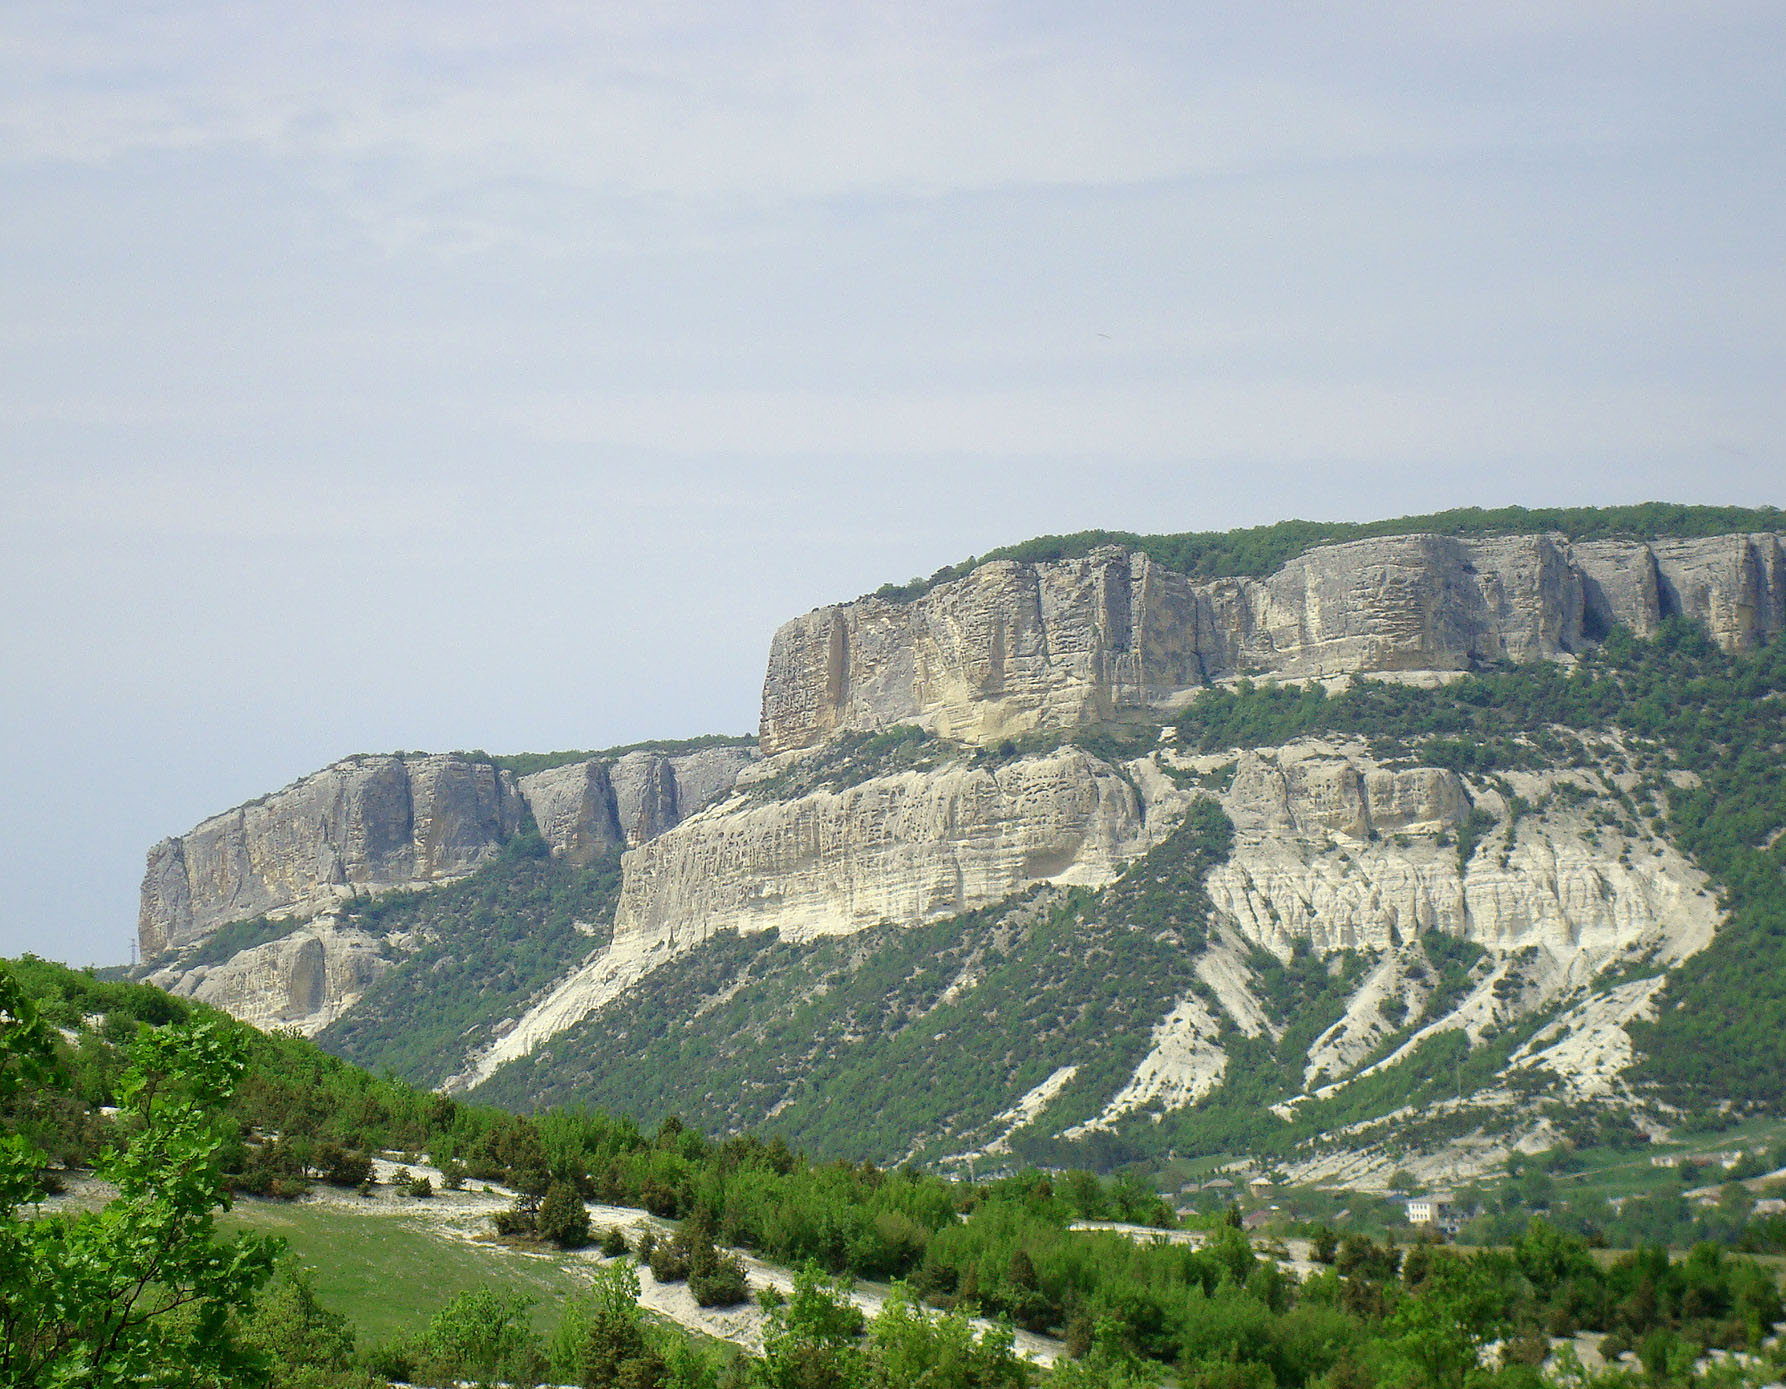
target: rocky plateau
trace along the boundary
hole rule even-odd
[[[1313,954],[1355,981],[1337,1016],[1308,1046],[1301,1093],[1280,1105],[1284,1116],[1400,1062],[1436,1034],[1460,1032],[1474,1045],[1528,1027],[1495,1084],[1455,1102],[1516,1106],[1518,1072],[1544,1069],[1575,1099],[1618,1099],[1633,1052],[1626,1025],[1650,1016],[1661,977],[1625,978],[1636,961],[1658,972],[1706,947],[1720,919],[1702,872],[1634,817],[1612,824],[1594,810],[1627,789],[1615,738],[1576,764],[1481,778],[1378,753],[1362,742],[1311,740],[1190,755],[1165,733],[1144,756],[1101,757],[1072,741],[1071,730],[1170,714],[1212,682],[1336,680],[1359,673],[1432,681],[1498,661],[1574,660],[1618,625],[1644,635],[1675,614],[1699,621],[1725,650],[1742,651],[1786,630],[1786,554],[1779,535],[1761,532],[1691,540],[1573,542],[1546,534],[1467,539],[1415,534],[1314,548],[1265,578],[1194,580],[1119,546],[1056,562],[993,561],[907,601],[872,598],[818,609],[775,633],[764,684],[760,744],[586,758],[518,776],[490,760],[460,754],[353,757],[154,846],[144,880],[139,935],[154,981],[257,1022],[318,1030],[344,1015],[410,943],[348,927],[333,910],[352,895],[449,883],[494,862],[513,838],[536,828],[554,856],[579,864],[625,848],[611,934],[463,1058],[448,1089],[468,1090],[626,997],[650,975],[718,937],[772,932],[791,945],[947,919],[1038,888],[1103,888],[1172,834],[1197,800],[1216,800],[1233,828],[1233,846],[1204,884],[1213,912],[1191,988],[1156,1016],[1141,1062],[1091,1109],[1067,1112],[1083,1056],[1049,1056],[1047,1081],[1008,1093],[997,1116],[962,1135],[962,1155],[996,1155],[1027,1124],[1080,1138],[1205,1100],[1227,1080],[1236,1038],[1277,1037],[1260,961]],[[942,749],[932,762],[779,793],[777,779],[838,739],[915,723]],[[1304,1175],[1371,1185],[1402,1160],[1366,1125],[1342,1154],[1310,1157]],[[189,960],[221,926],[255,917],[286,917],[292,929],[216,961]],[[1538,1131],[1531,1125],[1457,1146],[1452,1168],[1486,1167]],[[1439,998],[1439,941],[1470,947],[1468,985]],[[1031,752],[997,744],[1052,729],[1059,745]]]

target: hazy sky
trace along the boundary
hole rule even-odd
[[[1092,527],[1197,530],[1301,516],[1356,519],[1464,504],[1786,500],[1786,6],[1757,4],[919,4],[37,4],[0,7],[0,730],[1,950],[104,963],[125,959],[150,842],[358,749],[586,747],[754,727],[764,654],[779,620],[1032,534]]]

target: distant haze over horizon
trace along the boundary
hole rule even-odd
[[[402,4],[350,15],[189,3],[88,15],[31,2],[0,15],[0,555],[5,748],[0,951],[106,963],[127,959],[145,850],[156,840],[358,750],[590,748],[753,728],[770,635],[784,619],[1046,532],[1219,530],[1293,517],[1358,521],[1465,505],[1786,504],[1786,94],[1777,77],[1786,13],[1765,3],[1666,8],[1510,5],[1453,14],[1426,7],[1082,6],[781,6],[758,16],[707,3],[602,11]]]

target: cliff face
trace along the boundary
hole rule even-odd
[[[1301,943],[1324,955],[1343,950],[1395,951],[1434,931],[1528,961],[1543,956],[1574,984],[1582,984],[1615,955],[1655,947],[1661,959],[1678,959],[1706,944],[1718,915],[1702,875],[1666,842],[1597,830],[1585,808],[1615,796],[1610,780],[1590,769],[1506,773],[1510,791],[1533,809],[1516,818],[1502,791],[1487,783],[1470,788],[1456,774],[1439,768],[1388,770],[1373,763],[1362,747],[1305,742],[1243,754],[1223,804],[1237,831],[1229,860],[1211,871],[1206,885],[1217,910],[1247,940],[1285,958]],[[1471,809],[1485,812],[1493,826],[1461,862],[1454,832]]]
[[[263,914],[320,910],[357,888],[373,889],[445,880],[474,870],[522,826],[527,811],[511,777],[488,764],[447,755],[407,757],[369,756],[340,762],[261,800],[209,819],[185,835],[164,841],[150,851],[139,916],[139,937],[146,958],[197,940],[219,924]]]
[[[532,818],[554,853],[584,863],[615,847],[640,844],[670,828],[727,790],[755,753],[749,748],[718,747],[673,756],[643,751],[560,766],[519,778],[486,762],[453,755],[367,756],[336,763],[264,799],[214,817],[150,850],[142,892],[138,932],[145,959],[196,942],[221,924],[265,914],[309,915],[326,909],[351,893],[443,882],[469,873],[494,856]]]
[[[1455,671],[1483,661],[1563,657],[1621,623],[1644,635],[1673,613],[1700,620],[1726,649],[1741,649],[1786,628],[1786,554],[1775,534],[1647,543],[1603,541],[1576,545],[1545,535],[1469,539],[1419,535],[1372,539],[1313,549],[1268,577],[1195,581],[1115,546],[1079,559],[1048,563],[991,562],[906,604],[873,598],[821,609],[783,625],[773,640],[764,690],[761,736],[766,755],[813,746],[839,732],[916,722],[948,738],[982,744],[1035,728],[1067,728],[1133,709],[1173,707],[1206,683],[1245,674],[1296,679],[1360,672]]]
[[[1658,933],[1684,932],[1700,943],[1715,915],[1697,875],[1673,849],[1646,842],[1638,860],[1594,834],[1585,814],[1564,808],[1574,791],[1597,801],[1612,793],[1590,772],[1510,773],[1507,784],[1542,812],[1514,822],[1502,791],[1437,767],[1382,767],[1360,746],[1308,741],[1241,754],[1220,803],[1236,830],[1228,861],[1211,870],[1206,885],[1219,914],[1249,941],[1287,958],[1300,941],[1322,955],[1345,950],[1388,951],[1433,930],[1501,952],[1538,946],[1560,957],[1593,954],[1598,962]],[[1163,753],[1116,767],[1071,747],[989,769],[966,763],[876,778],[855,787],[755,806],[741,799],[714,809],[626,856],[613,950],[683,949],[718,931],[777,929],[789,941],[861,930],[882,922],[912,924],[988,905],[1039,881],[1100,886],[1170,833],[1198,793],[1177,786],[1166,768],[1218,762]],[[1474,808],[1500,827],[1460,864],[1454,832]]]
[[[1150,841],[1139,798],[1115,770],[1073,747],[1046,756],[1022,759],[995,769],[956,764],[929,773],[909,772],[880,777],[841,791],[821,791],[790,801],[719,808],[628,854],[615,923],[616,948],[660,940],[684,945],[720,930],[777,929],[790,940],[853,931],[884,921],[916,923],[988,905],[1035,881],[1100,884],[1115,876],[1119,862],[1146,850]]]
[[[1381,764],[1360,744],[1305,740],[1282,747],[1194,757],[1163,749],[1117,768],[1071,747],[989,768],[964,761],[763,804],[738,795],[628,854],[612,942],[541,998],[449,1085],[468,1088],[611,1005],[624,1010],[629,991],[718,932],[776,930],[789,941],[917,922],[992,904],[1038,881],[1101,886],[1167,836],[1199,796],[1217,796],[1236,833],[1230,854],[1204,880],[1215,914],[1196,972],[1207,992],[1174,999],[1128,1083],[1070,1132],[1082,1136],[1149,1105],[1178,1108],[1209,1093],[1227,1073],[1226,1031],[1276,1036],[1269,988],[1257,974],[1261,949],[1287,961],[1301,948],[1335,961],[1347,951],[1368,962],[1340,1016],[1309,1047],[1304,1084],[1325,1094],[1348,1082],[1400,1029],[1403,1015],[1429,1016],[1396,1057],[1435,1031],[1464,1030],[1474,1041],[1526,1017],[1578,1003],[1583,1012],[1518,1063],[1554,1065],[1582,1095],[1609,1093],[1632,1053],[1624,1024],[1641,1015],[1658,980],[1628,997],[1596,994],[1596,979],[1625,960],[1665,967],[1707,944],[1718,915],[1703,876],[1666,842],[1596,824],[1591,811],[1615,799],[1607,774],[1589,767],[1506,773],[1505,783],[1471,782],[1444,768]],[[1430,940],[1466,941],[1483,951],[1467,991],[1438,1006]],[[1473,811],[1488,828],[1461,859],[1457,837]]]
[[[1171,787],[1156,814],[1116,768],[1069,747],[989,768],[962,763],[877,777],[841,791],[820,790],[789,800],[755,803],[741,796],[717,805],[626,854],[612,942],[536,1003],[447,1087],[468,1088],[623,993],[644,976],[719,931],[752,932],[773,929],[792,942],[859,931],[885,921],[909,925],[987,906],[1039,881],[1100,887],[1171,829],[1189,800]]]
[[[221,1008],[236,1017],[262,1028],[294,1028],[311,1037],[350,1008],[392,963],[380,948],[386,943],[365,932],[341,928],[333,917],[321,917],[283,938],[240,952],[224,963],[183,971],[165,970],[149,976],[149,981],[177,995],[191,997]]]
[[[543,836],[555,851],[583,864],[615,847],[637,846],[663,833],[729,790],[742,770],[756,755],[751,748],[716,747],[670,756],[639,750],[610,762],[597,759],[560,766],[522,777],[517,784]]]
[[[801,754],[839,734],[913,722],[967,745],[1179,705],[1213,680],[1459,671],[1492,660],[1570,659],[1621,625],[1646,635],[1674,614],[1698,620],[1726,650],[1746,648],[1786,630],[1786,552],[1775,534],[1684,541],[1571,543],[1544,535],[1465,540],[1415,534],[1314,549],[1267,578],[1194,581],[1117,547],[1059,563],[990,563],[905,605],[872,598],[811,613],[777,632],[765,681],[761,746],[592,758],[520,776],[455,755],[353,758],[155,847],[144,883],[141,932],[158,983],[256,1021],[317,1030],[352,1010],[383,972],[419,966],[415,938],[342,926],[326,909],[349,892],[446,881],[475,870],[532,823],[557,855],[580,864],[626,849],[610,939],[590,920],[591,952],[505,997],[448,1087],[470,1087],[571,1029],[601,1026],[744,943],[700,946],[716,933],[776,931],[791,943],[930,921],[997,904],[1038,883],[1102,887],[1167,838],[1198,797],[1217,797],[1234,828],[1232,852],[1201,879],[1214,910],[1194,944],[1196,988],[1163,983],[1143,1060],[1096,1097],[1074,1096],[1070,1078],[1097,1074],[1098,1048],[1047,1057],[1053,1075],[1012,1084],[1008,1117],[1062,1103],[1058,1132],[1085,1135],[1144,1111],[1190,1106],[1224,1084],[1235,1037],[1314,1037],[1274,1108],[1284,1113],[1404,1058],[1436,1031],[1463,1031],[1475,1044],[1531,1023],[1502,1073],[1543,1066],[1579,1097],[1616,1095],[1633,1054],[1627,1025],[1648,1010],[1667,970],[1711,940],[1719,914],[1703,878],[1647,819],[1628,819],[1613,780],[1638,784],[1619,734],[1588,734],[1572,763],[1472,780],[1419,762],[1422,746],[1309,741],[1190,757],[1168,744],[1118,767],[1075,747],[1001,761],[940,742]],[[1283,963],[1322,956],[1347,988],[1294,1025],[1267,951]],[[311,918],[219,964],[183,950],[226,922],[264,913]],[[1180,976],[1137,966],[1122,986]],[[726,975],[714,988],[783,987]],[[965,965],[950,995],[980,987]],[[606,1052],[633,1045],[617,1022]]]

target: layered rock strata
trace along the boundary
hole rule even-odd
[[[1701,947],[1717,917],[1702,876],[1671,846],[1646,839],[1634,843],[1600,830],[1556,793],[1565,783],[1597,801],[1612,790],[1593,772],[1578,770],[1509,774],[1508,785],[1543,813],[1521,817],[1508,836],[1509,806],[1494,786],[1468,787],[1454,772],[1430,768],[1393,771],[1376,766],[1360,748],[1308,741],[1242,755],[1222,804],[1237,828],[1230,859],[1210,872],[1206,886],[1217,909],[1249,940],[1286,958],[1300,942],[1323,954],[1344,950],[1389,951],[1434,930],[1501,953],[1540,949],[1581,984],[1613,955],[1643,945],[1671,942],[1670,957]],[[1472,808],[1486,811],[1496,825],[1461,865],[1451,832]]]
[[[1589,768],[1508,774],[1508,789],[1528,807],[1516,818],[1502,791],[1436,768],[1388,769],[1374,763],[1362,746],[1309,741],[1241,754],[1221,803],[1236,829],[1233,851],[1206,878],[1217,927],[1195,968],[1205,991],[1186,996],[1156,1025],[1147,1056],[1100,1113],[1067,1133],[1090,1133],[1144,1107],[1173,1108],[1192,1103],[1223,1082],[1228,1061],[1220,1042],[1225,1026],[1250,1037],[1273,1031],[1254,969],[1260,948],[1287,960],[1298,947],[1326,957],[1357,951],[1368,963],[1340,1018],[1313,1040],[1303,1078],[1314,1094],[1329,1095],[1361,1076],[1396,1064],[1438,1031],[1463,1031],[1474,1044],[1525,1017],[1561,1009],[1560,1017],[1513,1058],[1515,1068],[1543,1065],[1579,1097],[1615,1094],[1634,1052],[1625,1026],[1647,1012],[1660,977],[1607,987],[1599,981],[1628,961],[1660,971],[1707,945],[1719,918],[1704,877],[1671,846],[1594,824],[1585,807],[1612,799],[1613,787]],[[1433,1007],[1439,974],[1431,945],[1442,936],[1482,947],[1467,989],[1442,1007]],[[1454,835],[1471,810],[1485,811],[1494,825],[1461,861]],[[1358,1069],[1402,1029],[1404,1017],[1422,1023],[1366,1070]],[[1219,758],[1189,759],[1192,770],[1211,772]],[[1128,767],[1145,788],[1147,762]]]
[[[223,923],[265,914],[318,911],[354,891],[442,881],[468,873],[495,854],[523,825],[528,811],[510,776],[490,764],[450,755],[380,755],[346,759],[262,799],[208,819],[187,834],[161,842],[150,851],[141,900],[139,935],[145,958],[195,942]]]
[[[1189,800],[1159,776],[1168,796],[1152,811],[1120,771],[1074,747],[990,768],[964,763],[873,778],[853,787],[765,803],[737,795],[626,854],[612,942],[537,1002],[448,1086],[465,1089],[617,997],[648,973],[717,932],[776,930],[791,941],[854,932],[885,922],[910,925],[990,905],[1038,881],[1102,886],[1171,829]]]
[[[883,922],[915,924],[993,903],[1036,881],[1101,885],[1150,845],[1150,826],[1135,790],[1114,768],[1070,747],[990,768],[964,763],[879,777],[841,791],[821,790],[790,801],[754,803],[742,799],[710,811],[628,854],[613,934],[616,949],[649,940],[684,945],[721,930],[754,931],[773,927],[792,940],[859,930]]]
[[[1362,672],[1449,671],[1489,661],[1568,657],[1620,624],[1644,635],[1670,614],[1699,619],[1725,649],[1740,649],[1786,629],[1786,553],[1777,534],[1752,534],[1689,540],[1570,543],[1556,535],[1467,539],[1426,535],[1386,537],[1315,548],[1266,578],[1194,580],[1156,564],[1147,555],[1111,545],[1080,559],[1041,563],[992,561],[907,603],[872,598],[816,610],[781,627],[773,640],[764,689],[761,734],[765,754],[812,747],[839,733],[913,722],[949,738],[982,744],[1037,728],[1068,728],[1141,709],[1174,707],[1204,684],[1245,674],[1297,680]]]
[[[757,755],[751,748],[717,747],[670,756],[638,750],[611,761],[593,759],[556,767],[522,777],[517,783],[541,833],[554,850],[581,864],[617,847],[637,846],[665,832],[731,789],[741,770]]]
[[[674,755],[645,751],[580,761],[519,777],[484,760],[451,754],[363,756],[341,761],[263,799],[227,812],[151,849],[141,895],[139,938],[146,960],[194,944],[221,924],[262,915],[306,916],[325,910],[352,893],[443,883],[475,870],[532,821],[555,853],[583,863],[615,848],[645,843],[724,794],[757,753],[748,747],[712,747]]]
[[[1231,855],[1205,878],[1215,915],[1208,947],[1195,964],[1203,991],[1181,999],[1157,1025],[1147,1057],[1102,1113],[1081,1123],[1087,1133],[1142,1108],[1191,1104],[1221,1083],[1227,1064],[1220,1037],[1228,1026],[1246,1036],[1277,1035],[1255,972],[1257,952],[1360,953],[1370,962],[1351,1001],[1308,1051],[1306,1084],[1327,1089],[1344,1082],[1401,1027],[1401,1016],[1421,1017],[1438,985],[1427,943],[1439,935],[1472,942],[1486,952],[1469,989],[1409,1040],[1412,1047],[1435,1029],[1462,1028],[1474,1040],[1531,1013],[1589,999],[1601,973],[1623,960],[1647,959],[1660,968],[1704,946],[1717,920],[1703,877],[1670,846],[1593,824],[1587,807],[1609,801],[1613,790],[1590,768],[1508,774],[1506,789],[1525,804],[1517,819],[1502,789],[1439,768],[1382,766],[1359,744],[1306,740],[1280,748],[1193,758],[1165,749],[1117,768],[1072,747],[990,768],[964,761],[765,804],[739,794],[629,853],[612,943],[550,991],[454,1081],[469,1087],[622,995],[653,971],[716,932],[776,929],[791,940],[934,919],[998,901],[1038,881],[1101,885],[1171,832],[1197,796],[1217,795],[1236,830]],[[1572,1086],[1600,1093],[1623,1028],[1590,1009],[1600,1033]],[[1474,810],[1493,824],[1461,862],[1456,836]],[[1574,1051],[1549,1049],[1544,1063],[1572,1067]],[[1232,775],[1220,793],[1196,785]]]
[[[260,1028],[292,1028],[312,1037],[358,1002],[363,993],[391,964],[382,947],[389,943],[360,930],[342,929],[334,918],[321,916],[281,939],[241,951],[224,963],[185,970],[165,969],[150,976],[148,981],[178,995],[210,1003]]]

